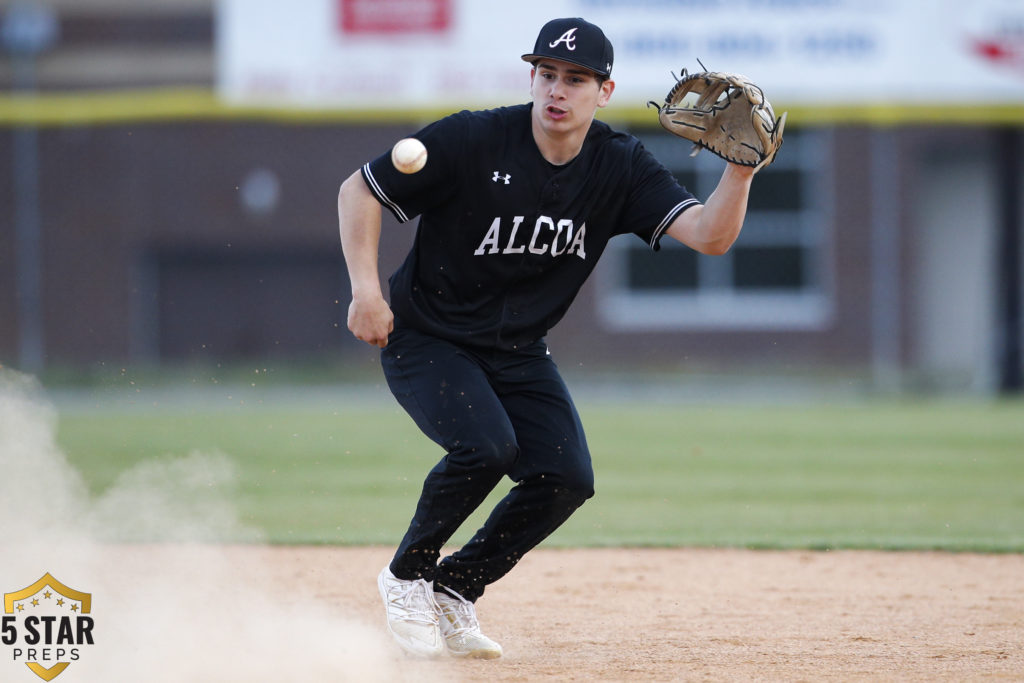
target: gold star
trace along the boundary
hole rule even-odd
[[[48,591],[44,593],[44,598],[49,599],[51,598],[52,594],[52,593]]]
[[[71,605],[71,610],[74,612],[78,610],[78,605],[74,604]]]
[[[17,606],[17,610],[19,611],[23,611],[24,607],[23,604],[18,604]]]
[[[36,598],[34,598],[31,602],[32,605],[34,606],[38,606],[39,604],[39,600]]]
[[[63,606],[64,602],[63,598],[59,599],[58,599],[56,604],[59,606]]]

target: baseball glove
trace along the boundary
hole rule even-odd
[[[776,119],[771,104],[765,99],[762,89],[743,76],[724,72],[703,72],[690,74],[684,69],[681,76],[666,96],[664,104],[648,103],[658,108],[660,124],[668,131],[695,143],[691,157],[703,147],[730,162],[759,169],[772,162],[782,143],[786,113]]]

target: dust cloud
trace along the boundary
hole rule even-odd
[[[101,495],[94,497],[56,442],[57,412],[31,377],[0,369],[0,593],[18,591],[48,573],[71,588],[92,594],[95,644],[80,648],[80,657],[60,677],[77,681],[149,680],[164,681],[402,680],[402,664],[379,624],[360,624],[347,617],[342,607],[303,593],[301,584],[282,587],[269,566],[258,562],[234,563],[222,542],[242,540],[259,545],[260,534],[243,526],[229,499],[235,474],[228,455],[195,453],[141,464],[126,471]],[[12,648],[0,644],[0,680],[39,680],[21,663],[14,661]],[[367,592],[374,590],[372,577],[368,579]]]

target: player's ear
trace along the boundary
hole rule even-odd
[[[615,87],[615,82],[609,79],[601,83],[599,96],[597,105],[600,109],[604,107],[608,104]]]

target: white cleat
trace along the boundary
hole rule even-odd
[[[503,653],[501,646],[486,636],[482,634],[473,603],[468,601],[451,591],[454,595],[439,591],[433,596],[440,610],[440,630],[449,652],[453,657],[483,659],[499,659]]]
[[[378,587],[385,605],[388,631],[400,647],[410,654],[421,657],[436,657],[445,652],[445,643],[439,628],[438,616],[439,612],[431,583],[423,579],[413,580],[404,580],[396,578],[386,566],[378,576]]]

